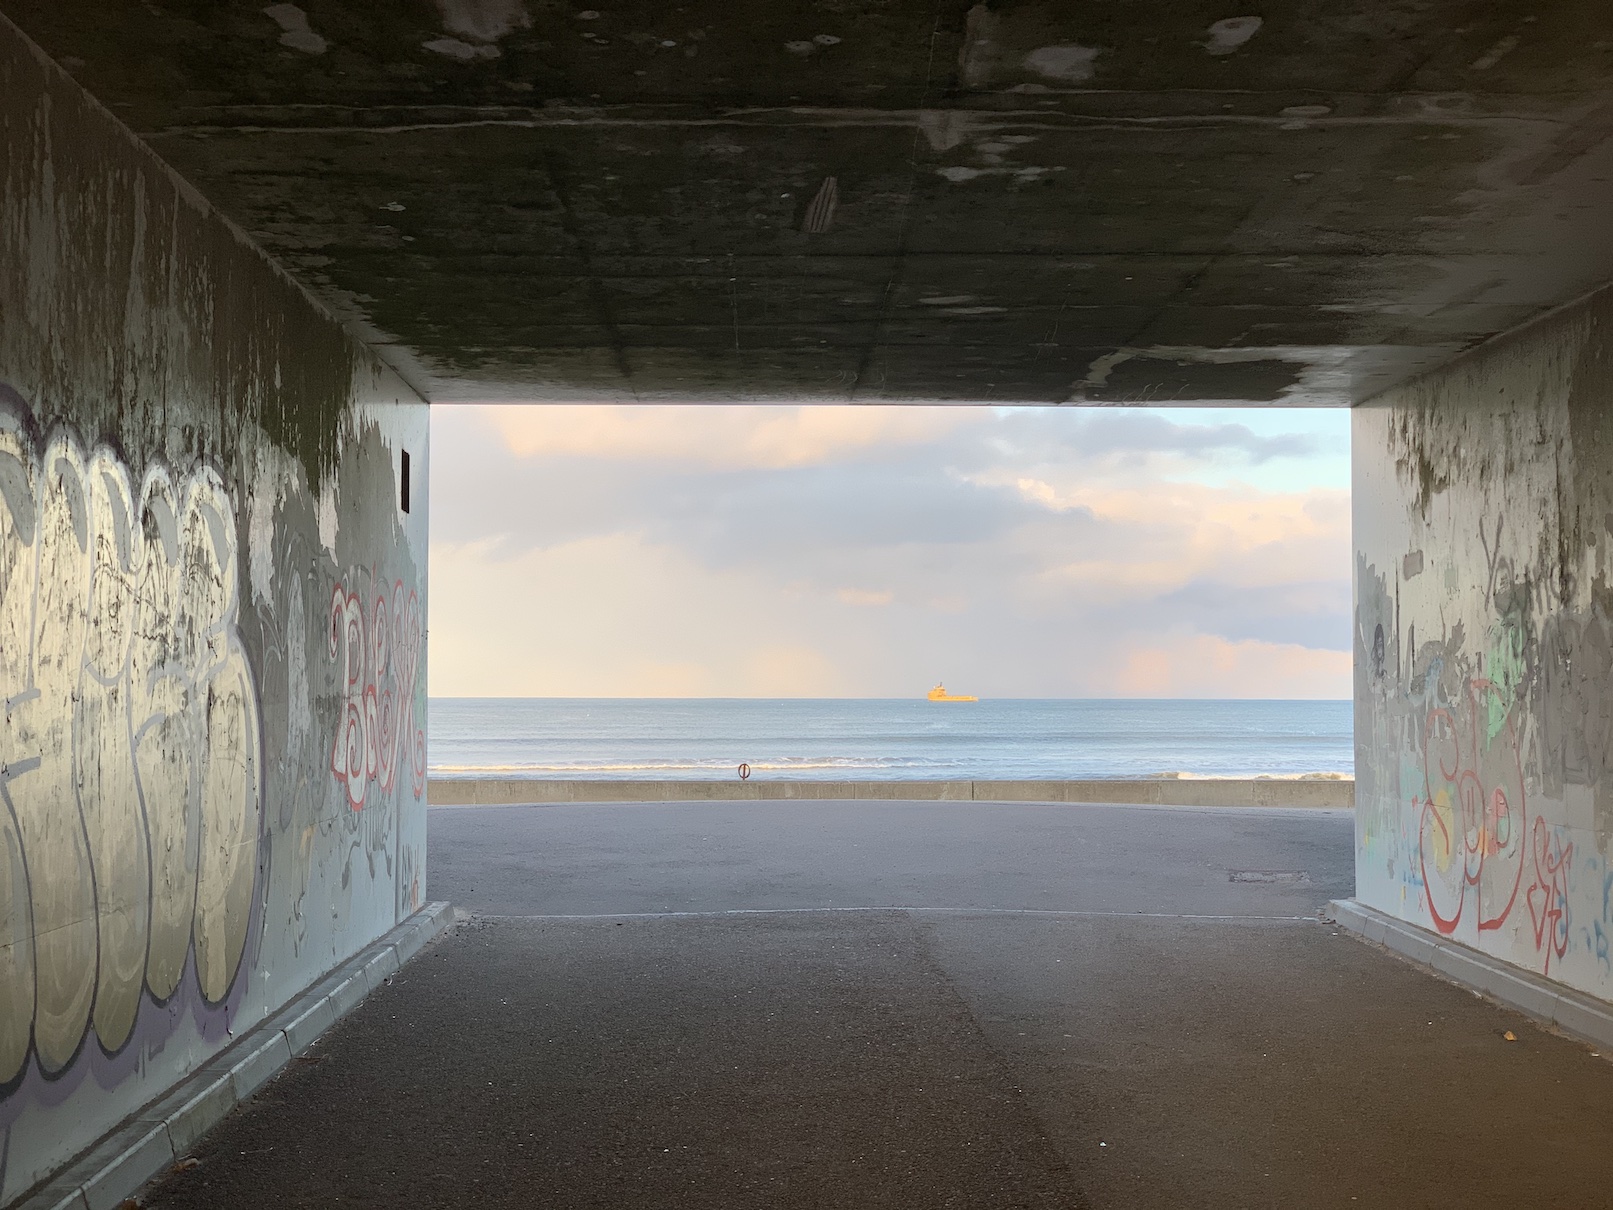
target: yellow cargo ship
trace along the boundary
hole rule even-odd
[[[939,683],[928,692],[928,700],[938,702],[976,702],[979,698],[969,695],[954,695],[948,694],[943,684]]]

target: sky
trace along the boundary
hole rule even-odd
[[[1343,410],[499,404],[438,406],[432,413],[429,690],[432,696],[699,697],[917,697],[942,680],[951,692],[991,697],[1347,698],[1350,693],[1349,414]]]

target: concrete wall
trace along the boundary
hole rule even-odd
[[[6,1203],[416,907],[424,895],[427,408],[113,119],[0,18],[0,757],[0,1203]],[[411,512],[400,511],[401,454],[411,454]]]
[[[1600,997],[1613,998],[1613,871],[1608,857],[1613,828],[1613,292],[1606,291],[1493,343],[1354,414],[1355,635],[1357,895],[1364,903]]]

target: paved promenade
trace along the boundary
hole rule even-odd
[[[193,1165],[148,1194],[148,1206],[929,1207],[1303,1207],[1604,1205],[1613,1182],[1613,1067],[1603,1058],[1319,924],[1317,906],[1351,889],[1349,812],[1081,806],[811,803],[440,808],[432,812],[430,892],[476,915],[411,964],[204,1143]]]

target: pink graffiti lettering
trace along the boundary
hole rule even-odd
[[[416,723],[415,689],[424,634],[417,593],[397,580],[389,592],[385,581],[378,578],[368,610],[360,593],[336,584],[332,595],[329,652],[344,673],[345,703],[332,750],[331,771],[345,787],[350,808],[362,811],[371,784],[388,794],[394,789],[400,767],[407,766],[415,799],[423,795],[426,777],[426,753],[424,728]]]

